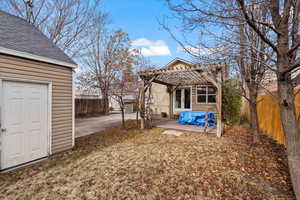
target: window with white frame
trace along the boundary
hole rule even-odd
[[[216,103],[216,92],[217,92],[215,87],[211,86],[197,86],[197,103],[207,104],[212,103]]]

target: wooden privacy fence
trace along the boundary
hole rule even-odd
[[[260,128],[263,133],[269,136],[281,144],[285,144],[284,136],[282,127],[281,123],[280,112],[279,106],[277,101],[273,96],[269,95],[262,95],[258,97],[257,112],[258,110],[258,119]]]
[[[75,116],[78,117],[82,117],[96,115],[103,114],[104,112],[104,101],[101,99],[75,99]]]
[[[258,103],[257,108],[259,125],[262,132],[275,140],[279,143],[281,144],[285,144],[285,140],[282,125],[281,126],[280,109],[277,100],[274,96],[272,96],[269,94],[264,94],[266,95],[262,95],[258,96]],[[299,116],[300,108],[300,95],[297,95],[295,99],[296,108],[296,112],[297,116]],[[250,119],[249,106],[247,105],[246,107],[247,111],[247,115],[248,119]]]

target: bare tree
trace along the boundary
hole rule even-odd
[[[300,167],[300,132],[296,115],[294,85],[292,81],[292,72],[299,69],[300,63],[299,53],[300,41],[299,27],[300,17],[300,1],[292,0],[272,0],[263,2],[267,4],[268,13],[270,13],[269,20],[261,21],[254,18],[251,11],[248,7],[249,2],[242,0],[236,0],[246,22],[259,36],[267,45],[269,45],[276,54],[276,68],[278,91],[278,98],[280,109],[281,119],[286,141],[290,172],[294,189],[297,199],[300,199]],[[261,26],[272,31],[272,35],[264,34]],[[262,3],[260,2],[254,2],[258,5]]]
[[[89,87],[93,87],[100,88],[102,97],[103,97],[105,106],[105,114],[109,114],[109,101],[110,91],[113,83],[117,80],[124,68],[124,66],[130,65],[132,63],[132,59],[131,55],[132,53],[130,41],[128,35],[121,30],[117,30],[112,33],[107,33],[102,27],[98,27],[91,32],[90,39],[88,42],[89,47],[88,47],[83,58],[83,62],[86,67],[81,77],[81,82],[82,82]]]
[[[135,60],[133,70],[134,74],[138,75],[139,72],[156,68],[156,66],[147,58],[143,56],[140,49],[135,49]],[[140,114],[143,115],[141,107],[142,106],[141,101],[142,85],[142,81],[139,79],[137,79],[136,88],[137,86],[136,100],[135,98],[136,104],[136,120],[137,128],[139,125],[139,116]]]
[[[110,91],[110,96],[115,99],[118,103],[120,107],[122,116],[122,127],[125,128],[125,105],[126,97],[128,97],[132,96],[135,100],[138,96],[139,91],[138,88],[138,77],[132,70],[132,63],[128,63],[123,69],[121,75],[116,77],[116,78],[113,82]],[[132,56],[132,62],[134,58],[134,56],[130,55],[128,56]]]
[[[26,19],[41,31],[72,58],[79,56],[81,51],[84,46],[82,41],[86,38],[88,34],[97,24],[93,23],[97,21],[91,19],[97,16],[102,23],[106,23],[108,21],[106,13],[102,12],[100,0],[41,0],[37,1],[31,0],[1,0],[0,5],[1,9],[20,17]]]
[[[257,109],[257,99],[258,93],[263,87],[263,80],[265,77],[266,72],[270,71],[271,66],[267,65],[270,63],[271,53],[267,47],[264,41],[260,38],[256,32],[252,30],[249,26],[239,19],[239,29],[238,33],[240,41],[238,45],[240,50],[238,57],[239,72],[241,76],[243,82],[242,89],[244,98],[248,99],[250,110],[251,127],[253,135],[253,143],[256,144],[259,140],[260,131],[259,127]],[[260,19],[262,21],[266,21],[267,10],[264,4],[259,7],[251,6],[252,12],[256,19]],[[267,34],[266,28],[262,26],[262,33]],[[243,87],[245,84],[246,88]]]
[[[295,99],[295,94],[294,90],[295,86],[292,81],[292,75],[299,69],[300,63],[299,53],[300,41],[299,29],[300,17],[300,1],[296,0],[237,0],[233,1],[221,0],[215,0],[211,1],[205,0],[182,0],[176,5],[170,3],[172,0],[167,0],[172,10],[176,11],[179,15],[183,17],[183,23],[189,27],[207,29],[207,33],[216,34],[212,31],[211,26],[216,25],[220,27],[220,24],[230,26],[238,26],[242,22],[247,24],[264,44],[274,52],[275,61],[275,65],[267,68],[274,71],[277,76],[278,96],[278,100],[280,107],[280,112],[282,124],[285,135],[290,172],[295,193],[298,199],[300,199],[300,134],[294,101]],[[256,18],[253,8],[265,8],[266,17],[261,18]],[[219,28],[217,32],[223,35],[224,28]],[[236,22],[237,18],[239,21],[238,25]]]

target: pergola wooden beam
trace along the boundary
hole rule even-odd
[[[145,108],[145,93],[150,85],[154,82],[165,85],[172,89],[169,95],[170,101],[170,108],[173,102],[173,98],[172,94],[174,89],[180,86],[193,85],[204,83],[210,83],[217,88],[216,102],[217,116],[217,135],[218,137],[222,135],[221,107],[222,95],[222,73],[218,72],[222,72],[224,65],[220,64],[210,65],[202,66],[204,65],[182,66],[171,69],[164,68],[162,69],[148,70],[139,72],[139,76],[143,79],[143,88],[141,97],[143,105],[143,108]],[[141,128],[144,128],[145,120],[142,116],[142,122]],[[144,84],[147,82],[147,85]],[[171,116],[171,109],[170,114]]]
[[[146,87],[144,88],[145,92],[144,90],[145,93],[150,86],[154,80],[157,76],[158,75],[153,75],[153,78],[152,76],[150,80],[147,80],[147,84],[143,86]],[[145,80],[144,81],[145,83]]]
[[[153,82],[157,82],[161,84],[168,85],[176,85],[180,83],[184,85],[190,85],[191,82],[195,83],[200,82],[205,82],[205,80],[202,76],[201,74],[199,77],[199,74],[205,73],[208,69],[215,74],[217,74],[221,70],[224,65],[219,64],[217,65],[201,66],[199,65],[178,67],[174,69],[164,69],[166,68],[160,69],[148,70],[140,72],[139,73],[140,77],[144,80],[150,79],[151,77],[156,76],[155,80],[153,80]]]
[[[140,76],[147,76],[157,74],[162,74],[178,72],[191,71],[199,71],[199,72],[207,70],[205,69],[209,69],[212,71],[219,70],[223,70],[221,69],[225,66],[222,64],[218,64],[216,65],[208,65],[204,66],[202,65],[188,66],[182,67],[178,67],[174,69],[163,69],[165,68],[159,69],[147,70],[140,72],[139,73]]]

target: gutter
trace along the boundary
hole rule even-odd
[[[57,60],[55,59],[45,57],[36,55],[30,53],[18,51],[10,49],[4,48],[5,47],[0,47],[0,53],[1,53],[14,56],[25,58],[37,61],[40,61],[52,64],[59,65],[72,68],[76,68],[77,66],[78,65],[74,64]]]

